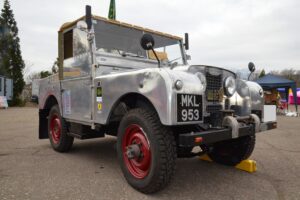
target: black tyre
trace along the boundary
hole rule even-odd
[[[234,166],[238,164],[242,161],[249,158],[253,151],[255,146],[255,135],[251,136],[247,136],[235,139],[220,142],[213,144],[213,145],[208,153],[209,157],[214,161],[221,164],[232,166]]]
[[[59,152],[66,152],[70,150],[73,144],[74,138],[72,137],[67,135],[67,129],[66,124],[60,113],[60,111],[58,105],[56,105],[51,108],[48,119],[48,134],[50,141],[51,145],[53,149]]]
[[[130,111],[124,116],[120,124],[118,131],[117,149],[120,165],[127,182],[134,188],[144,193],[153,193],[162,189],[167,186],[173,176],[175,170],[176,152],[176,146],[174,137],[171,130],[161,124],[157,114],[149,109],[136,108]]]

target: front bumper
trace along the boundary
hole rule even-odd
[[[178,141],[179,147],[191,147],[198,146],[204,144],[210,144],[221,141],[233,139],[232,135],[232,131],[231,128],[224,128],[220,129],[213,129],[205,131],[199,132],[195,132],[180,134],[178,138]],[[249,124],[251,125],[246,125],[239,128],[238,131],[238,137],[241,137],[255,134],[255,125],[253,124]],[[264,123],[260,123],[260,132],[277,128],[277,122],[268,122]]]

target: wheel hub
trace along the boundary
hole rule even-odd
[[[52,137],[52,141],[56,144],[58,144],[60,140],[61,136],[61,123],[60,119],[57,115],[53,115],[51,119],[50,128],[51,135]]]
[[[148,140],[146,135],[143,130],[139,125],[138,125],[133,124],[126,128],[124,137],[122,143],[123,154],[123,158],[125,163],[125,165],[130,173],[136,178],[141,179],[145,178],[148,174],[150,169],[151,163],[151,157],[150,144]]]
[[[127,150],[126,152],[128,159],[132,159],[137,158],[138,160],[141,156],[142,155],[140,147],[142,146],[138,144],[133,144],[128,146],[127,145]]]

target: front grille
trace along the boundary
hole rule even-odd
[[[222,111],[222,105],[207,105],[206,110],[207,113],[216,113],[220,111],[221,109]]]
[[[207,72],[206,75],[207,86],[206,89],[206,100],[209,102],[219,102],[222,97],[221,96],[223,95],[222,86],[222,74],[218,75],[211,75],[211,74]]]
[[[218,75],[212,75],[208,73],[206,74],[207,86],[208,89],[217,90],[221,88],[222,86],[222,74]]]
[[[225,110],[228,110],[230,105],[230,99],[225,99]]]
[[[220,105],[220,103],[222,100],[223,96],[223,92],[222,83],[223,83],[222,78],[222,74],[217,75],[213,75],[207,72],[206,75],[207,84],[206,93],[206,99],[208,103],[208,104],[206,107],[206,112],[209,113],[210,113],[211,118],[213,118],[215,122],[218,123],[217,121],[218,121],[220,110],[222,110],[222,105]]]

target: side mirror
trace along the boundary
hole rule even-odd
[[[253,62],[249,62],[248,67],[249,70],[252,74],[255,70],[255,66]]]
[[[140,43],[143,49],[146,50],[153,50],[155,44],[154,39],[152,36],[153,35],[148,34],[144,34],[141,39]]]
[[[186,50],[189,50],[189,34],[187,33],[185,33],[185,44],[184,45]]]
[[[140,43],[143,49],[146,50],[151,50],[155,56],[158,62],[158,67],[160,67],[160,61],[154,49],[155,42],[153,37],[151,36],[153,35],[148,34],[144,34],[141,39]]]
[[[88,30],[90,30],[92,27],[92,13],[91,6],[87,5],[86,8],[86,22]]]
[[[249,81],[252,74],[255,70],[255,66],[253,62],[249,62],[248,67],[249,71],[251,72],[248,77],[248,81]]]

